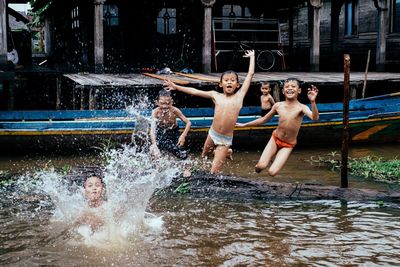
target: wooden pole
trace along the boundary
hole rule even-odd
[[[345,53],[344,58],[344,87],[343,110],[343,126],[342,137],[341,160],[341,188],[348,188],[348,154],[349,132],[349,106],[350,84],[350,55]]]
[[[313,28],[312,41],[310,57],[311,69],[313,71],[319,71],[320,67],[320,23],[321,19],[320,18],[321,8],[323,4],[322,0],[310,0],[310,3],[313,8]]]
[[[204,11],[203,32],[203,37],[202,58],[202,69],[203,73],[210,73],[211,71],[211,42],[212,16],[212,7],[215,2],[215,0],[202,0],[202,2],[204,6]]]
[[[376,47],[376,70],[379,71],[384,71],[385,69],[386,51],[386,34],[388,11],[388,1],[386,0],[374,0],[375,7],[377,8],[378,12],[378,27]]]
[[[370,58],[370,54],[371,50],[369,49],[368,51],[367,60],[365,72],[363,87],[362,92],[362,98],[365,98],[365,94],[367,82],[367,78],[369,66]]]
[[[104,42],[103,37],[104,39],[103,24],[103,5],[105,1],[106,0],[95,0],[94,3],[94,53],[95,69],[95,73],[103,73],[104,71]]]
[[[6,11],[7,7],[6,0],[0,0],[0,67],[6,65],[7,61],[7,18],[6,20],[7,13]]]

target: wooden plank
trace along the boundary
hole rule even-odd
[[[179,79],[170,74],[170,76],[153,74],[151,73],[122,75],[116,74],[109,74],[105,75],[80,73],[81,74],[64,74],[64,76],[81,86],[108,87],[106,86],[121,87],[157,87],[162,85],[162,81],[166,79],[170,79],[177,82],[179,84],[196,84],[197,86],[212,85],[219,81],[221,73],[199,74],[191,74],[183,76],[183,75],[176,73],[176,77],[182,77],[188,79]],[[262,81],[267,81],[272,82],[283,81],[290,77],[296,78],[306,83],[325,84],[335,84],[339,85],[343,84],[343,73],[323,72],[314,73],[302,72],[256,72],[251,82],[256,83]],[[369,73],[368,80],[369,82],[378,81],[400,81],[400,73]],[[364,81],[364,72],[351,72],[351,83],[356,85]],[[238,73],[241,80],[248,74],[246,73]]]
[[[211,78],[207,77],[203,75],[197,74],[190,74],[178,72],[175,72],[174,74],[185,77],[197,80],[206,81],[215,83],[219,83],[219,79]]]
[[[143,75],[151,77],[156,79],[163,80],[170,80],[175,83],[178,84],[185,85],[189,84],[189,82],[184,80],[176,79],[177,78],[168,77],[161,75],[150,73],[143,73]]]

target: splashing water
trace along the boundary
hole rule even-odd
[[[61,224],[70,230],[71,236],[69,243],[75,245],[84,245],[108,248],[118,246],[128,245],[131,240],[135,240],[147,233],[159,233],[162,228],[162,218],[145,211],[154,192],[169,185],[174,177],[181,171],[181,162],[165,157],[154,162],[148,153],[135,146],[125,146],[121,148],[111,150],[105,153],[108,161],[103,168],[103,177],[106,187],[106,201],[99,208],[88,208],[83,192],[83,187],[80,182],[69,179],[52,169],[39,171],[33,174],[20,177],[13,192],[13,200],[29,199],[40,202],[37,208],[33,210],[24,210],[19,206],[19,216],[31,217],[36,216],[42,216],[51,209],[51,220],[53,224]],[[75,224],[80,215],[88,209],[105,223],[98,230],[94,230],[89,226],[84,224],[80,225]]]
[[[149,108],[149,104],[150,102],[147,96],[142,96],[144,97],[137,98],[132,104],[126,108],[127,113],[135,119],[135,126],[133,130],[132,139],[132,144],[137,147],[147,147],[150,145],[148,137],[149,127],[151,120],[151,111]]]

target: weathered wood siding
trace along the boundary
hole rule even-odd
[[[351,69],[360,71],[364,70],[367,59],[368,50],[371,50],[370,70],[375,70],[375,58],[378,24],[377,18],[378,12],[374,5],[373,1],[358,1],[358,6],[357,33],[348,37],[344,37],[345,27],[345,17],[344,4],[341,9],[339,19],[339,29],[338,46],[331,56],[332,49],[331,30],[331,7],[332,1],[324,0],[324,4],[321,10],[321,63],[321,70],[340,71],[343,67],[343,62],[342,60],[344,52],[350,54],[351,60]],[[292,64],[289,66],[292,70],[308,68],[310,44],[310,36],[309,32],[310,28],[308,6],[304,5],[294,10],[294,17],[293,50],[290,54],[295,56],[291,60]],[[386,63],[386,70],[393,71],[398,71],[400,68],[400,33],[388,33],[387,38]],[[288,29],[287,22],[283,22],[284,28]],[[288,38],[284,38],[285,44],[288,45]],[[299,62],[304,64],[295,64]]]

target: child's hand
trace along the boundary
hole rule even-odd
[[[255,55],[255,54],[254,50],[248,50],[244,53],[246,54],[242,57],[254,57]]]
[[[155,159],[159,159],[161,157],[161,153],[159,149],[156,144],[152,144],[150,147],[150,153],[154,158]]]
[[[185,136],[181,135],[178,140],[178,141],[177,145],[181,147],[182,146],[184,145],[185,141]]]
[[[163,85],[165,90],[169,91],[171,90],[175,90],[175,86],[176,86],[173,82],[167,79],[167,80],[164,81]]]
[[[310,102],[314,102],[316,99],[318,92],[318,88],[316,86],[312,85],[311,84],[311,88],[308,88],[308,90],[307,95],[310,101]]]
[[[247,125],[244,123],[236,123],[235,126],[238,127],[244,127]]]

